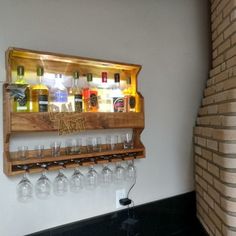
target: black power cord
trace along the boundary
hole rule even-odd
[[[133,200],[129,198],[129,195],[134,186],[135,186],[136,182],[136,171],[135,174],[134,182],[129,189],[127,193],[127,197],[119,200],[120,204],[128,207],[128,218],[122,222],[121,227],[121,229],[125,230],[127,234],[127,236],[136,236],[140,235],[138,232],[139,220],[135,218],[134,213],[134,202]],[[130,204],[133,203],[132,207],[131,208],[133,209],[133,213],[131,217],[130,214]]]

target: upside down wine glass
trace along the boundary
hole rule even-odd
[[[84,187],[84,175],[80,172],[78,167],[76,167],[72,176],[71,175],[70,184],[70,188],[71,192],[77,193],[83,189]]]
[[[53,188],[54,194],[58,196],[62,196],[65,195],[65,194],[68,190],[68,186],[69,186],[68,182],[68,178],[64,175],[61,169],[60,169],[57,176],[56,177],[53,183]]]
[[[106,165],[108,164],[105,164],[102,170],[101,175],[101,184],[105,187],[111,184],[113,180],[113,173],[111,169]]]
[[[51,183],[49,179],[48,179],[46,175],[46,171],[44,170],[41,175],[39,179],[37,181],[35,187],[35,192],[36,196],[40,199],[46,199],[50,196],[51,190]]]
[[[126,172],[125,168],[120,164],[122,163],[117,163],[115,169],[115,174],[114,172],[115,177],[115,181],[117,184],[121,184],[124,180],[125,181],[126,176]]]
[[[87,183],[86,187],[89,189],[93,189],[97,187],[98,185],[98,175],[97,171],[92,167],[94,166],[90,166],[89,170],[86,176]]]
[[[28,202],[32,200],[33,198],[33,186],[29,179],[27,177],[27,173],[25,172],[22,179],[21,180],[18,184],[17,187],[17,197],[18,201],[23,202]]]
[[[127,164],[126,173],[126,177],[127,181],[133,182],[134,180],[135,182],[137,172],[136,169],[136,167],[134,165],[134,161],[132,160],[133,161],[128,161]]]

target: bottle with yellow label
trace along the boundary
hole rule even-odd
[[[72,85],[69,89],[68,96],[68,107],[71,107],[71,111],[76,112],[81,112],[83,111],[82,96],[82,91],[79,85],[79,71],[75,71],[73,77],[72,81]]]
[[[32,86],[31,89],[31,99],[32,111],[35,112],[47,112],[48,110],[48,101],[49,91],[47,86],[42,83],[43,75],[44,75],[44,71],[43,67],[38,67],[37,70],[37,84]]]
[[[125,111],[128,112],[134,112],[136,111],[137,103],[137,97],[136,92],[134,86],[132,86],[131,79],[129,76],[126,80],[126,87],[123,91],[125,104]]]
[[[23,92],[13,98],[13,112],[29,112],[30,110],[30,104],[29,100],[30,96],[29,85],[24,78],[24,67],[22,66],[18,66],[17,69],[17,78],[15,82],[14,81],[15,88],[19,89],[19,91],[23,91]]]

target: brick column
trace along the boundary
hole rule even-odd
[[[202,105],[199,110],[196,127],[194,129],[194,142],[195,150],[194,154],[195,162],[195,177],[197,200],[197,214],[199,219],[209,234],[209,235],[226,236],[236,236],[236,0],[211,0],[211,13],[212,45],[213,52],[212,55],[212,66],[202,102]]]

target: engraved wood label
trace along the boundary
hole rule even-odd
[[[85,130],[85,118],[80,116],[78,113],[70,112],[65,113],[53,112],[49,112],[49,118],[52,122],[57,123],[58,130],[58,134],[60,135],[73,133],[78,132]]]

